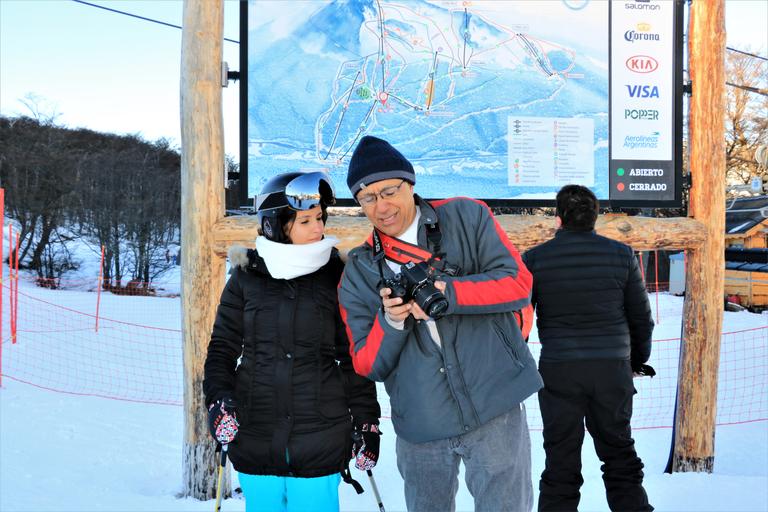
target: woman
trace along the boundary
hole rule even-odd
[[[221,297],[205,364],[204,390],[212,435],[222,444],[230,443],[227,450],[245,495],[247,511],[339,510],[338,487],[341,476],[353,484],[347,467],[351,456],[356,455],[356,465],[366,470],[374,465],[378,457],[380,412],[374,383],[354,373],[345,332],[338,310],[336,287],[343,269],[334,238],[323,236],[328,205],[335,202],[333,188],[326,173],[285,173],[269,180],[255,200],[262,235],[256,240],[256,250],[235,249],[230,251],[231,276]]]

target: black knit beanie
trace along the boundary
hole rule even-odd
[[[354,151],[349,164],[347,179],[347,184],[354,197],[360,190],[374,182],[395,178],[401,178],[415,185],[415,174],[412,164],[398,151],[386,141],[372,136],[364,136],[360,141]]]

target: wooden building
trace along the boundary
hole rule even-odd
[[[724,289],[726,296],[738,296],[740,303],[744,306],[755,308],[768,308],[768,195],[728,200],[726,207],[726,231],[725,235],[726,265]],[[729,256],[739,253],[732,249],[744,249],[744,258]]]

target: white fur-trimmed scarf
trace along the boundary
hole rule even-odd
[[[324,266],[329,261],[332,249],[340,241],[334,237],[327,237],[317,242],[299,245],[276,243],[262,236],[256,239],[256,250],[263,259],[271,276],[277,279],[291,279],[312,273]]]

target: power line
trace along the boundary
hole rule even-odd
[[[726,46],[727,50],[742,54],[756,58],[761,60],[768,61],[768,58],[758,55]]]
[[[111,8],[106,7],[101,5],[91,3],[81,0],[72,0],[72,1],[88,6],[94,7],[119,14],[120,14],[150,22],[178,29],[182,29],[181,26],[145,17]],[[239,41],[231,39],[225,37],[223,40],[232,43],[239,44]]]
[[[768,96],[768,89],[763,89],[750,86],[736,84],[726,81],[726,85],[741,89],[761,95]]]

